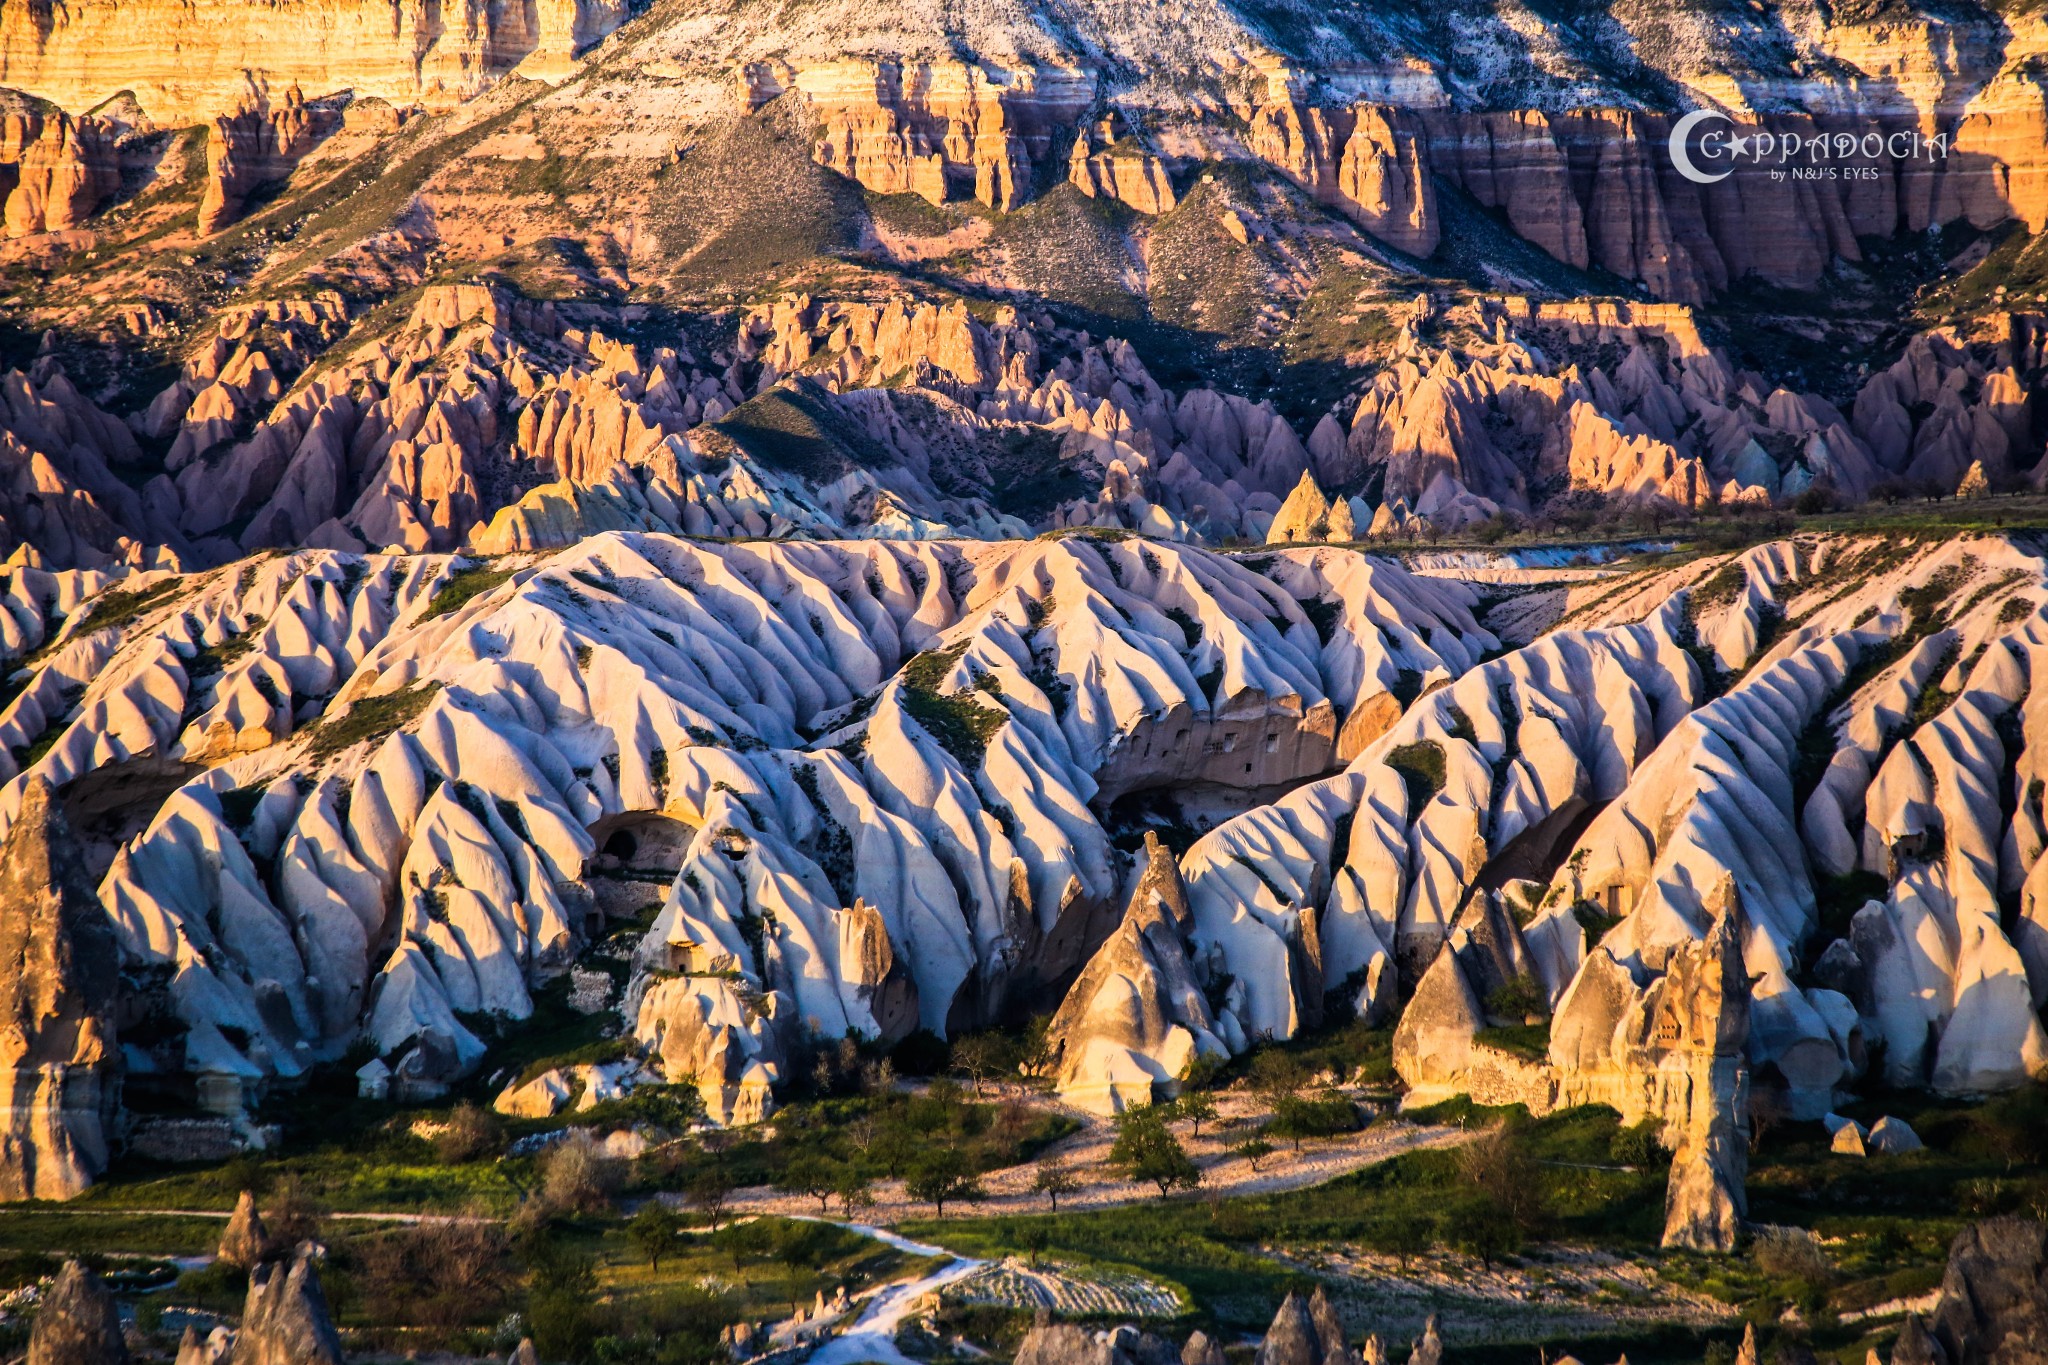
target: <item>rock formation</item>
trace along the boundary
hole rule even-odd
[[[244,1189],[241,1194],[217,1249],[217,1258],[226,1264],[246,1270],[251,1269],[270,1257],[276,1248],[257,1209],[253,1192]]]
[[[1100,1331],[1053,1321],[1042,1312],[1017,1349],[1017,1365],[1178,1365],[1179,1357],[1167,1341],[1127,1324]]]
[[[1933,1336],[1952,1365],[2037,1365],[2048,1357],[2048,1227],[2037,1221],[2006,1216],[1976,1224],[1956,1235],[1932,1323]]]
[[[75,1260],[67,1261],[41,1302],[30,1334],[27,1357],[28,1365],[125,1365],[130,1360],[114,1298],[95,1274]]]
[[[1177,201],[1172,179],[1164,160],[1140,146],[1136,146],[1122,120],[1113,116],[1083,126],[1074,143],[1069,162],[1068,180],[1085,196],[1117,199],[1142,214],[1157,215],[1171,210]]]
[[[0,1027],[0,1075],[8,1088],[0,1125],[0,1200],[71,1197],[105,1169],[116,1134],[121,1064],[113,1033],[120,963],[117,945],[48,781],[37,779],[18,788],[18,807],[0,851]]]
[[[294,4],[282,10],[251,12],[231,3],[209,3],[139,16],[125,7],[69,11],[11,36],[0,56],[0,85],[22,89],[72,109],[88,109],[130,90],[150,117],[166,127],[201,123],[239,107],[253,78],[277,89],[295,84],[322,93],[348,89],[404,107],[420,101],[446,107],[482,90],[536,51],[564,62],[622,23],[627,9],[608,0],[563,0],[523,11],[500,11],[479,3],[447,13],[438,28],[417,33],[372,9]],[[138,22],[148,26],[147,41],[138,41]]]
[[[342,1350],[322,1292],[313,1254],[304,1246],[291,1258],[264,1263],[251,1272],[247,1300],[229,1359],[232,1365],[343,1365]]]
[[[1260,1343],[1255,1356],[1255,1365],[1359,1365],[1359,1354],[1348,1346],[1340,1320],[1319,1285],[1307,1302],[1294,1292],[1287,1294]]]
[[[1154,832],[1146,832],[1145,866],[1119,927],[1089,961],[1048,1026],[1046,1046],[1062,1097],[1098,1112],[1113,1113],[1172,1096],[1178,1079],[1202,1056],[1227,1057],[1228,1050],[1216,1037],[1207,1004],[1190,964],[1188,935],[1194,927],[1177,861]]]
[[[292,84],[275,104],[263,96],[252,97],[241,109],[214,119],[207,146],[206,182],[198,213],[198,230],[203,237],[217,233],[238,219],[249,196],[287,177],[298,161],[339,124],[339,114],[327,108],[308,104],[297,86]]]
[[[27,127],[5,129],[4,145],[20,149],[11,166],[11,182],[0,216],[7,237],[19,237],[48,232],[63,232],[79,227],[121,183],[110,130],[97,119],[54,112],[46,116],[10,116],[10,121],[21,119]]]

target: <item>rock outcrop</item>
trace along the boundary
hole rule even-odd
[[[26,1365],[125,1365],[130,1360],[115,1299],[96,1275],[77,1261],[67,1261],[42,1300],[30,1334]]]
[[[2038,1365],[2048,1358],[2048,1226],[2025,1218],[2003,1217],[1976,1224],[1959,1233],[1950,1248],[1949,1262],[1931,1324],[1933,1334],[1951,1365]]]
[[[239,219],[249,197],[289,176],[296,163],[341,123],[339,113],[323,104],[308,104],[297,85],[290,85],[276,102],[257,94],[235,112],[215,118],[207,145],[206,181],[198,212],[198,231],[203,237],[215,234]]]
[[[292,1257],[262,1264],[251,1272],[247,1298],[229,1359],[231,1365],[344,1365],[343,1353],[320,1285],[314,1254],[304,1246]]]
[[[217,1259],[229,1265],[248,1270],[268,1259],[277,1249],[257,1209],[253,1192],[245,1189],[241,1194],[217,1249]]]
[[[270,88],[301,87],[323,93],[346,90],[404,107],[419,103],[447,107],[475,94],[537,52],[563,63],[624,22],[626,7],[608,0],[552,0],[530,8],[506,10],[481,3],[457,5],[429,29],[394,23],[388,11],[354,5],[322,6],[300,0],[281,9],[251,10],[225,0],[139,13],[127,6],[66,10],[10,33],[0,52],[0,85],[30,92],[72,110],[90,109],[126,92],[162,127],[199,124],[240,107],[254,80]]]
[[[1255,1365],[1359,1365],[1360,1355],[1347,1344],[1340,1319],[1319,1285],[1308,1300],[1291,1291],[1285,1298],[1255,1352]]]
[[[0,851],[0,1081],[6,1092],[0,1107],[0,1200],[72,1197],[106,1168],[116,1134],[121,1062],[113,1032],[121,963],[116,941],[48,782],[37,778],[20,789],[18,808]]]
[[[1154,832],[1146,832],[1145,865],[1120,926],[1091,958],[1051,1021],[1045,1043],[1062,1097],[1096,1112],[1113,1113],[1172,1097],[1178,1080],[1201,1056],[1227,1057],[1189,959],[1192,918],[1177,861]]]
[[[1127,1324],[1100,1331],[1054,1321],[1042,1313],[1017,1349],[1016,1365],[1180,1365],[1180,1356],[1167,1341]]]

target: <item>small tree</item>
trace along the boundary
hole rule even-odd
[[[1511,1127],[1499,1126],[1463,1146],[1458,1153],[1459,1174],[1487,1201],[1502,1211],[1521,1233],[1538,1233],[1547,1221],[1547,1181]]]
[[[1276,1110],[1286,1101],[1295,1097],[1302,1087],[1303,1079],[1299,1063],[1289,1054],[1268,1048],[1254,1057],[1250,1077],[1251,1088],[1270,1110]]]
[[[1377,1239],[1380,1249],[1398,1258],[1404,1271],[1412,1259],[1428,1252],[1433,1243],[1432,1230],[1427,1220],[1412,1214],[1397,1214],[1384,1224]]]
[[[838,1169],[834,1183],[834,1191],[841,1201],[843,1217],[853,1217],[857,1211],[871,1210],[877,1203],[873,1191],[873,1176],[865,1167],[855,1163],[843,1163]]]
[[[1522,1233],[1510,1211],[1491,1199],[1482,1196],[1461,1202],[1450,1213],[1447,1229],[1450,1241],[1457,1249],[1479,1258],[1488,1270],[1498,1258],[1516,1253],[1522,1246]]]
[[[1109,1156],[1110,1163],[1132,1180],[1155,1183],[1163,1196],[1178,1188],[1193,1189],[1201,1183],[1201,1172],[1166,1126],[1163,1113],[1156,1106],[1143,1109],[1127,1110],[1117,1120],[1118,1134]]]
[[[1291,1140],[1298,1154],[1305,1138],[1329,1137],[1355,1131],[1361,1126],[1354,1105],[1339,1092],[1333,1091],[1319,1097],[1288,1096],[1280,1100],[1266,1129],[1269,1134]]]
[[[837,1191],[838,1172],[826,1158],[815,1152],[803,1151],[788,1160],[774,1182],[775,1188],[792,1196],[815,1198],[819,1201],[821,1216],[828,1211],[830,1198]]]
[[[709,1219],[714,1236],[718,1232],[725,1209],[735,1186],[722,1161],[715,1160],[691,1173],[686,1183],[686,1193],[690,1202]]]
[[[920,1137],[902,1122],[890,1122],[881,1127],[866,1147],[867,1155],[892,1179],[901,1177],[914,1162],[923,1147]]]
[[[1058,1210],[1058,1200],[1061,1195],[1076,1192],[1081,1183],[1077,1175],[1058,1155],[1049,1153],[1038,1159],[1032,1188],[1034,1192],[1043,1194],[1048,1198],[1051,1211],[1056,1214]]]
[[[651,1199],[636,1213],[627,1226],[628,1237],[639,1252],[647,1257],[652,1270],[658,1272],[661,1259],[676,1253],[682,1245],[682,1232],[676,1216],[657,1201]]]
[[[985,1080],[998,1069],[998,1048],[995,1040],[985,1034],[961,1038],[951,1049],[953,1065],[969,1078],[975,1097],[981,1099]]]
[[[1252,1138],[1231,1148],[1231,1153],[1248,1161],[1255,1175],[1259,1168],[1259,1162],[1272,1154],[1276,1149],[1271,1143],[1259,1138]]]
[[[1190,1122],[1192,1137],[1199,1139],[1201,1125],[1205,1122],[1213,1122],[1218,1116],[1219,1111],[1213,1096],[1204,1091],[1191,1090],[1182,1094],[1173,1106],[1177,1116]]]
[[[906,1194],[915,1201],[933,1203],[937,1217],[944,1218],[944,1204],[949,1201],[977,1202],[986,1196],[965,1157],[955,1149],[942,1147],[931,1152],[913,1167],[906,1183]]]

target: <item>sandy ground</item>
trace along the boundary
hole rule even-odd
[[[1259,1161],[1256,1172],[1244,1158],[1228,1154],[1228,1149],[1245,1141],[1251,1128],[1268,1117],[1264,1107],[1248,1095],[1218,1093],[1219,1120],[1204,1123],[1197,1138],[1186,1121],[1174,1123],[1174,1131],[1203,1174],[1198,1196],[1271,1193],[1318,1184],[1409,1151],[1456,1144],[1469,1136],[1457,1127],[1419,1126],[1396,1119],[1383,1119],[1361,1132],[1334,1139],[1304,1141],[1299,1154],[1287,1143]],[[1059,1198],[1060,1210],[1099,1208],[1158,1200],[1158,1188],[1126,1181],[1106,1166],[1115,1133],[1112,1120],[1058,1104],[1051,1105],[1085,1125],[1053,1147],[1079,1182],[1078,1189]],[[1037,1173],[1034,1162],[986,1174],[980,1182],[987,1196],[977,1204],[948,1205],[946,1217],[1048,1211],[1048,1199],[1031,1188]],[[877,1206],[861,1212],[861,1220],[883,1226],[933,1216],[932,1205],[908,1200],[901,1180],[885,1180],[872,1187]],[[785,1195],[765,1186],[736,1191],[730,1206],[735,1213],[818,1214],[817,1200]],[[984,1087],[983,1099],[1017,1099],[1047,1108],[1047,1098],[1039,1092],[994,1085]]]

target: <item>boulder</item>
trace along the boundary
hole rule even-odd
[[[1905,1121],[1893,1116],[1885,1116],[1869,1129],[1866,1142],[1868,1151],[1885,1154],[1898,1154],[1920,1150],[1924,1145],[1918,1135]]]
[[[27,1352],[27,1365],[127,1365],[129,1357],[115,1300],[98,1277],[77,1261],[67,1261],[52,1285],[34,1319]]]
[[[216,1325],[209,1334],[202,1335],[196,1325],[188,1324],[182,1337],[174,1365],[219,1365],[232,1354],[233,1332],[224,1325]]]

